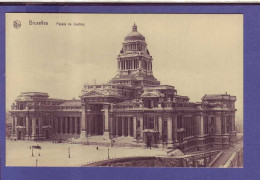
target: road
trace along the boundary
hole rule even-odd
[[[243,148],[243,140],[240,140],[236,145],[227,149],[224,149],[222,155],[213,163],[211,167],[220,167],[224,165],[228,160],[234,152],[238,151],[239,149]]]

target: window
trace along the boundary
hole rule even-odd
[[[214,122],[214,117],[211,117],[211,124],[215,123]]]
[[[206,116],[202,117],[204,118],[204,134],[208,134],[208,117]]]
[[[140,121],[138,119],[137,124],[138,129],[140,126]]]
[[[164,131],[167,130],[167,121],[163,121],[163,129]]]
[[[148,100],[148,108],[152,108],[151,100]]]
[[[148,123],[149,128],[148,126],[149,129],[154,129],[154,119],[153,118],[149,118],[148,121],[149,125]]]

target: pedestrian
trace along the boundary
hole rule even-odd
[[[40,153],[38,153],[38,156],[40,156]]]
[[[96,147],[96,150],[98,150],[98,147]]]
[[[31,150],[31,145],[30,148]]]

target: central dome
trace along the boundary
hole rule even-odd
[[[132,27],[132,32],[128,34],[125,38],[125,41],[134,40],[140,40],[145,41],[145,37],[140,33],[137,31],[137,27],[135,23]]]

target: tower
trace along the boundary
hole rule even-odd
[[[151,86],[160,85],[160,82],[155,78],[154,78],[152,69],[153,69],[152,63],[153,59],[149,52],[145,38],[142,34],[138,32],[136,24],[132,25],[132,32],[127,35],[124,39],[123,45],[121,50],[117,58],[118,66],[118,72],[116,76],[110,82],[113,84],[124,84],[144,87],[147,86]]]

